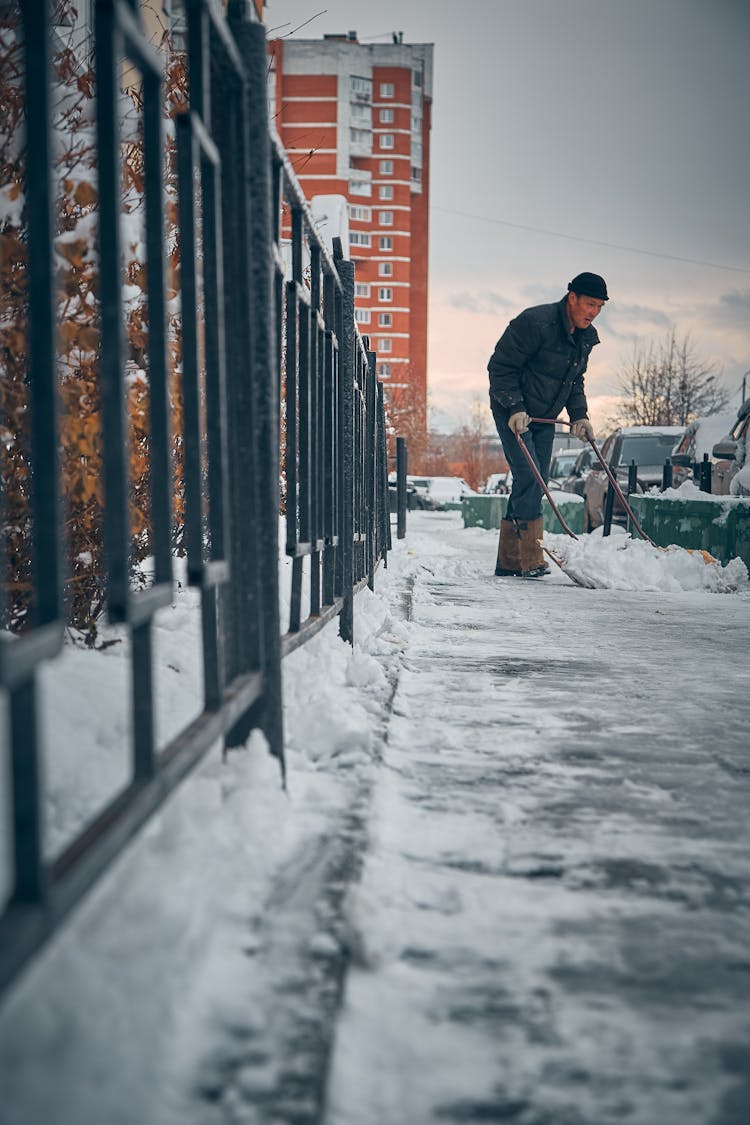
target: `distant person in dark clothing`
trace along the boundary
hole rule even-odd
[[[609,298],[604,278],[586,271],[569,282],[567,295],[558,302],[527,308],[511,321],[497,344],[488,365],[492,413],[513,478],[506,518],[502,520],[495,574],[539,577],[549,572],[540,543],[543,534],[541,513],[542,491],[519,447],[517,434],[522,438],[545,482],[548,478],[555,426],[531,421],[535,418],[556,419],[565,407],[575,436],[585,441],[595,437],[588,413],[583,379],[591,349],[600,341],[593,322]]]

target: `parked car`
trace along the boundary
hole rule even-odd
[[[412,475],[407,475],[407,506],[410,508],[428,510],[444,510],[447,503],[459,503],[463,495],[478,495],[464,479],[459,477],[437,476],[432,477]],[[396,474],[392,471],[389,475],[389,490],[396,490]]]
[[[462,477],[436,476],[429,478],[428,495],[437,507],[443,507],[449,503],[458,504],[464,496],[472,496],[477,494]]]
[[[429,493],[431,478],[412,475],[407,475],[407,485],[411,485],[415,489],[414,508],[425,510],[435,510],[440,505],[432,499]]]
[[[736,420],[730,431],[713,447],[712,453],[716,461],[716,472],[723,472],[728,485],[727,491],[733,495],[750,495],[750,397],[742,405],[737,414]]]
[[[637,490],[643,492],[654,486],[660,486],[663,478],[663,469],[666,459],[670,457],[674,447],[684,432],[684,427],[665,426],[661,427],[633,426],[620,428],[608,436],[601,449],[603,458],[611,468],[624,493],[628,484],[628,467],[634,460],[637,467]],[[609,483],[607,476],[597,459],[591,468],[584,484],[584,529],[589,532],[602,524],[604,517],[604,504]],[[613,512],[613,521],[624,525],[627,519],[625,511],[615,497]]]
[[[715,444],[731,431],[738,416],[733,412],[725,412],[700,418],[690,423],[681,438],[675,445],[671,455],[673,467],[673,486],[678,487],[686,480],[692,479],[698,472],[698,468],[706,453],[712,463],[712,493],[724,494],[728,492],[730,479],[728,468],[734,462],[720,461],[712,455]]]
[[[438,501],[433,499],[429,493],[429,485],[431,478],[407,475],[406,482],[406,498],[408,510],[436,510],[442,506]],[[396,500],[397,476],[395,472],[391,472],[388,479],[389,489],[389,494],[391,498],[391,510],[396,510]]]
[[[583,496],[586,479],[591,468],[594,463],[598,464],[593,448],[589,445],[579,451],[575,462],[571,470],[561,481],[561,487],[563,491]]]
[[[577,448],[559,450],[553,453],[551,459],[548,483],[548,487],[553,490],[561,490],[563,481],[572,471],[580,452]]]
[[[507,494],[510,490],[512,482],[512,473],[510,469],[505,472],[490,474],[485,483],[483,490],[485,494]]]

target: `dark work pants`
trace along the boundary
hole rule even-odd
[[[505,455],[512,472],[513,479],[506,517],[524,521],[534,520],[541,516],[542,490],[533,474],[523,453],[519,446],[517,437],[510,429],[507,423],[509,414],[492,402],[492,412]],[[528,432],[521,437],[546,483],[548,477],[555,431],[554,424],[532,423]]]

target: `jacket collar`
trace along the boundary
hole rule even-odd
[[[567,314],[567,293],[558,304],[560,327],[566,339],[572,343],[575,338],[570,329],[570,324]],[[583,330],[576,330],[579,334],[577,339],[587,342],[592,347],[600,342],[598,334],[594,326],[590,325],[589,327]]]

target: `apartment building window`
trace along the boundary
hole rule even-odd
[[[355,297],[365,298],[369,298],[371,294],[371,287],[369,283],[355,282]]]
[[[350,91],[352,95],[358,99],[362,98],[371,99],[372,93],[372,80],[363,77],[355,76],[351,76],[350,81]]]
[[[413,85],[416,87],[423,87],[423,78],[422,71],[415,69],[413,72]]]
[[[381,338],[378,343],[377,347],[380,352],[389,353],[392,351],[392,340],[389,338]]]
[[[392,315],[389,311],[388,313],[378,313],[378,327],[392,327]]]
[[[371,131],[364,129],[351,127],[349,131],[350,133],[350,142],[354,145],[371,145],[372,138]]]
[[[356,221],[371,222],[372,216],[372,212],[370,207],[355,205],[349,205],[348,209],[350,219]]]
[[[384,277],[389,277],[393,275],[393,264],[390,262],[380,262],[378,270],[379,276]]]
[[[393,108],[387,108],[379,110],[379,121],[383,124],[390,124],[394,123],[395,117],[395,112]]]
[[[351,180],[349,183],[349,191],[351,195],[354,195],[370,197],[372,194],[372,187],[370,181],[356,180]]]
[[[371,106],[362,104],[353,104],[350,111],[351,119],[354,125],[368,128],[372,125]]]
[[[371,320],[371,310],[367,309],[357,308],[355,310],[355,322],[362,324],[369,324]]]
[[[380,83],[380,96],[383,98],[393,98],[395,93],[395,88],[393,83]]]
[[[349,237],[350,244],[365,247],[371,247],[371,235],[369,232],[355,231],[351,231]]]
[[[393,185],[381,185],[379,188],[379,198],[382,200],[393,200],[394,196],[394,190]]]
[[[379,135],[379,145],[381,149],[393,149],[395,146],[395,139],[393,134],[389,133],[384,133]]]
[[[379,377],[385,378],[389,378],[391,375],[391,364],[386,362],[377,364],[377,373]]]
[[[393,298],[393,292],[392,288],[388,287],[382,287],[378,289],[378,299],[382,302],[392,302]]]
[[[379,239],[379,247],[380,251],[386,251],[384,252],[392,251],[393,247],[393,240],[391,236],[381,236]]]
[[[379,171],[381,175],[393,175],[394,169],[394,162],[391,160],[381,160],[379,164]]]
[[[393,212],[389,210],[384,210],[380,212],[379,219],[379,225],[393,225],[394,219]]]

